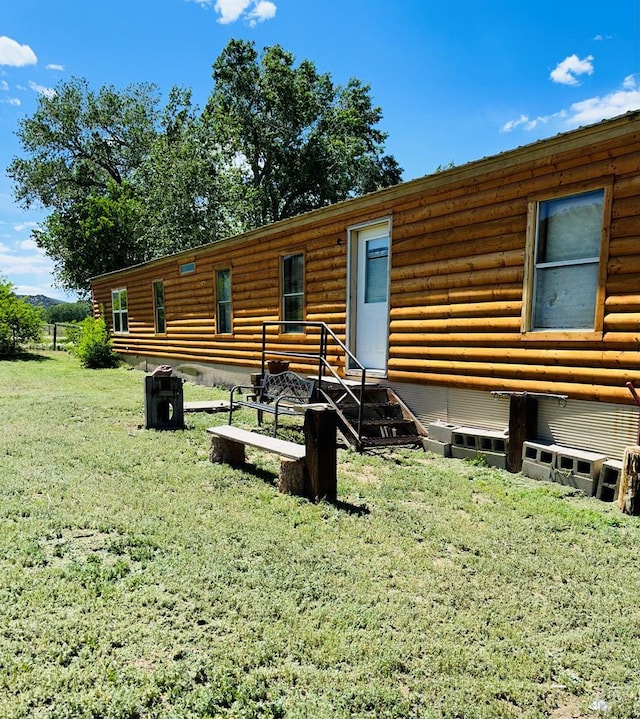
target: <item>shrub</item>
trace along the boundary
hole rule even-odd
[[[102,318],[96,318],[89,317],[75,327],[68,329],[72,332],[73,344],[72,353],[78,357],[83,367],[91,369],[108,368],[116,367],[119,362],[118,355],[113,351],[112,341],[106,324]]]
[[[18,298],[14,293],[12,284],[0,279],[0,355],[16,354],[25,342],[38,342],[41,337],[43,316],[40,308],[32,306],[27,302]]]

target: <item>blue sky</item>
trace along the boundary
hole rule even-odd
[[[279,43],[299,60],[308,58],[341,85],[353,76],[371,85],[373,99],[383,110],[382,128],[389,134],[386,148],[403,167],[405,181],[431,173],[440,165],[466,163],[640,107],[639,0],[619,0],[609,3],[592,0],[540,0],[530,3],[517,0],[320,0],[110,0],[109,4],[75,0],[21,0],[2,5],[0,24],[0,274],[14,284],[19,292],[71,299],[55,286],[50,262],[30,240],[30,231],[44,216],[42,209],[22,210],[13,202],[12,185],[4,170],[20,149],[15,134],[20,118],[34,114],[39,93],[48,93],[61,80],[84,76],[95,89],[107,84],[120,88],[142,81],[155,82],[165,94],[173,84],[192,88],[196,102],[202,107],[212,88],[211,65],[231,38],[253,40],[259,48]]]

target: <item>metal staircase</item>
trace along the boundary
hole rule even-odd
[[[336,410],[339,429],[346,441],[361,453],[368,449],[395,446],[422,446],[422,437],[427,435],[419,421],[393,390],[368,379],[366,369],[327,325],[321,322],[263,322],[261,370],[264,377],[269,359],[285,359],[318,368],[315,374],[317,401],[326,403]],[[290,351],[269,347],[269,327],[277,326],[282,329],[294,324],[297,332],[302,327],[307,328],[307,336],[318,336],[317,351]],[[358,378],[354,380],[342,377],[335,367],[347,368]],[[330,353],[334,363],[327,359]]]

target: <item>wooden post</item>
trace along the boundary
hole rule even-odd
[[[53,328],[53,350],[55,351],[57,348],[57,325],[58,324],[54,323]]]
[[[336,436],[337,421],[335,410],[321,407],[312,407],[305,410],[304,429],[306,451],[307,483],[306,494],[313,499],[326,499],[330,501],[335,501],[337,497],[337,459]]]
[[[640,446],[634,447],[627,447],[624,453],[623,464],[619,482],[618,505],[622,512],[629,515],[636,516],[640,515]]]
[[[538,402],[536,398],[526,393],[515,393],[510,396],[509,427],[509,437],[507,455],[507,471],[516,473],[521,471],[523,461],[522,450],[524,441],[535,439],[537,431],[537,424]]]

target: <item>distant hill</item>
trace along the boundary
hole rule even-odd
[[[45,296],[46,295],[18,295],[18,297],[35,306],[39,306],[47,309],[55,305],[63,303],[63,301]]]

